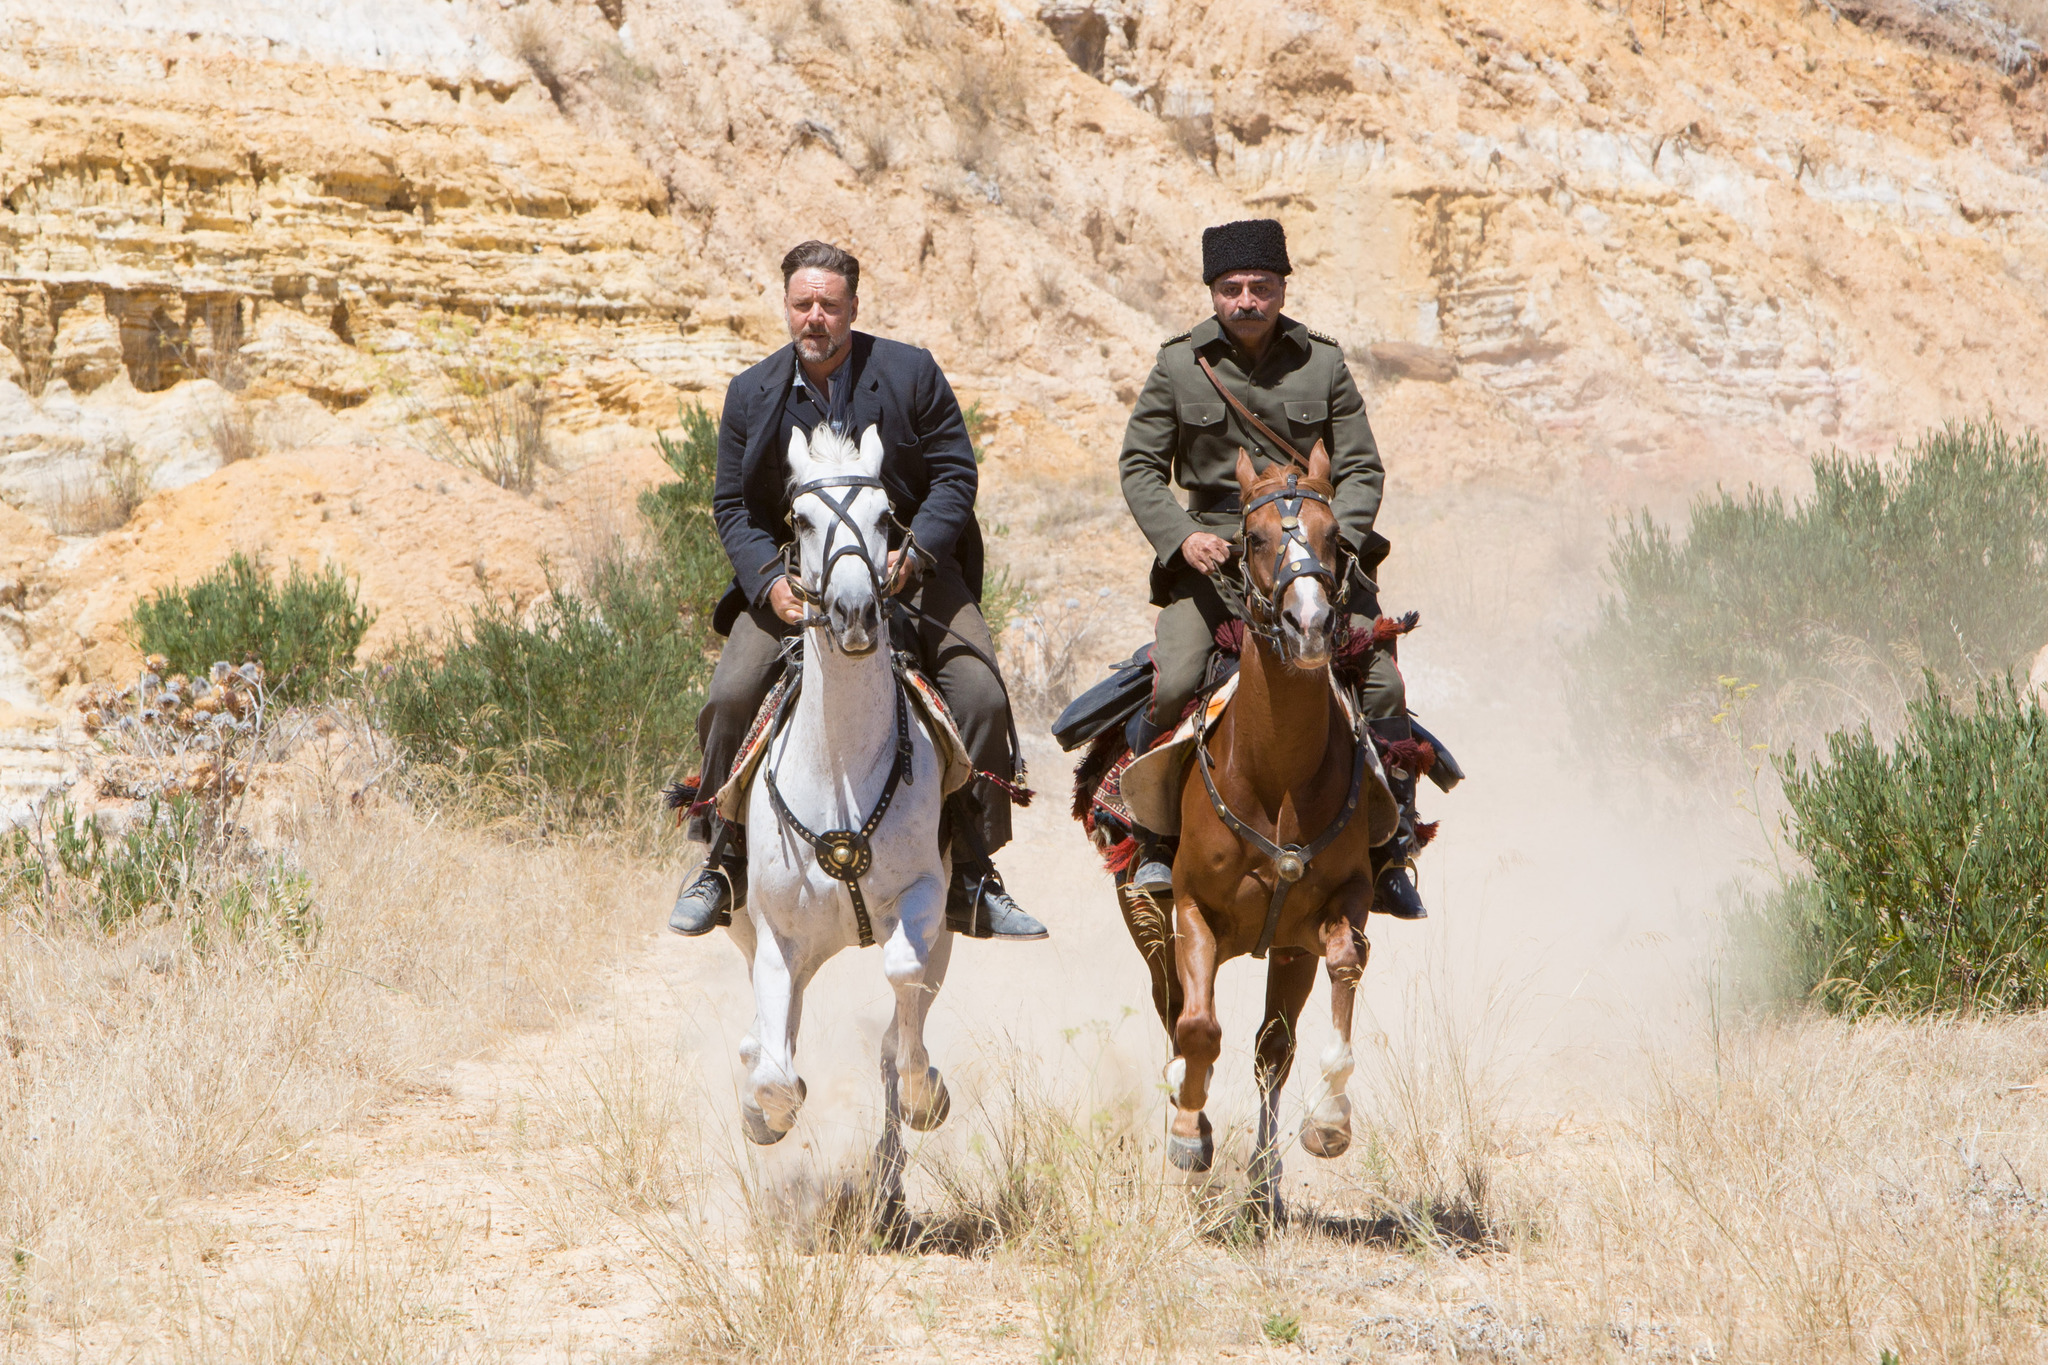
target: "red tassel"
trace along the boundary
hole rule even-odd
[[[976,770],[976,775],[1003,791],[1018,808],[1028,807],[1036,795],[1031,789],[1002,778],[990,772],[980,770]]]
[[[1384,760],[1389,766],[1401,768],[1418,778],[1427,776],[1437,760],[1434,749],[1430,742],[1412,739],[1392,741],[1387,745]]]
[[[1132,836],[1128,836],[1102,850],[1102,857],[1105,868],[1113,875],[1121,873],[1130,868],[1136,860],[1138,853],[1137,840]]]
[[[1437,835],[1441,821],[1432,822],[1418,822],[1414,827],[1414,851],[1419,851],[1429,845]]]

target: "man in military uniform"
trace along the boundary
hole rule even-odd
[[[1203,274],[1211,289],[1214,316],[1166,342],[1130,417],[1120,460],[1121,486],[1132,514],[1155,549],[1151,601],[1161,607],[1153,653],[1156,675],[1151,704],[1134,715],[1126,731],[1136,753],[1176,724],[1206,679],[1217,627],[1243,612],[1238,585],[1220,574],[1233,559],[1242,516],[1235,466],[1241,448],[1260,470],[1291,457],[1237,412],[1219,383],[1275,435],[1304,455],[1320,440],[1329,454],[1339,535],[1355,559],[1348,607],[1369,631],[1379,607],[1369,576],[1388,548],[1372,527],[1382,499],[1384,471],[1360,394],[1335,341],[1282,314],[1290,265],[1282,224],[1262,218],[1208,228],[1203,235]],[[1379,908],[1404,919],[1426,916],[1412,879],[1414,777],[1393,779],[1404,812],[1396,848],[1379,884]],[[1411,738],[1402,680],[1391,653],[1376,649],[1358,701],[1374,730],[1391,741]],[[1171,871],[1157,840],[1141,832],[1141,856],[1132,884],[1143,892],[1171,892]],[[1189,494],[1185,507],[1172,493],[1173,482]]]

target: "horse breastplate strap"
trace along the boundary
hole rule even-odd
[[[847,885],[855,916],[860,947],[874,946],[872,925],[859,879],[871,869],[873,859],[871,838],[887,813],[900,784],[912,781],[913,751],[904,684],[895,679],[895,728],[897,740],[894,760],[876,805],[858,830],[829,830],[819,834],[808,829],[791,811],[776,785],[772,760],[764,763],[763,774],[772,808],[783,823],[812,847],[823,873]],[[772,724],[770,744],[786,722],[790,700],[799,690],[792,686]]]
[[[1366,737],[1354,731],[1354,761],[1345,805],[1330,825],[1308,844],[1280,844],[1253,828],[1228,808],[1215,781],[1208,751],[1204,709],[1197,712],[1195,743],[1196,762],[1212,807],[1219,820],[1240,839],[1256,848],[1274,863],[1274,887],[1262,931],[1252,956],[1263,959],[1273,943],[1289,891],[1306,873],[1313,860],[1335,842],[1355,813],[1363,790]]]

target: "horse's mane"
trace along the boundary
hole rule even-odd
[[[877,475],[878,470],[862,470],[863,457],[856,439],[835,430],[827,424],[821,424],[807,436],[808,462],[815,478],[819,470],[832,469],[853,470]],[[788,475],[788,488],[793,491],[798,482],[798,476],[793,468]]]

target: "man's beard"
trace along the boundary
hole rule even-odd
[[[799,357],[805,362],[811,364],[821,364],[833,358],[841,347],[829,334],[800,333],[793,338]]]

